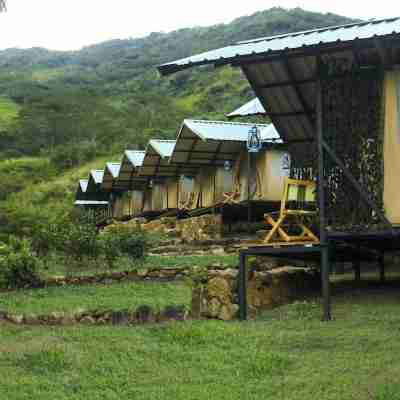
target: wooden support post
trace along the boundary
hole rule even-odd
[[[242,321],[247,320],[247,292],[246,288],[247,284],[246,261],[246,253],[240,251],[240,256],[238,280],[238,288],[239,310],[239,316]]]
[[[321,72],[319,67],[317,72],[319,75],[316,87],[317,91],[316,107],[317,111],[317,128],[318,150],[318,193],[320,224],[320,235],[321,257],[321,275],[322,285],[323,307],[323,320],[327,321],[331,320],[331,310],[330,287],[329,275],[330,273],[329,252],[326,229],[325,210],[324,176],[324,159],[323,136],[323,115],[322,92]]]
[[[381,252],[379,257],[379,261],[380,277],[380,282],[383,283],[386,281],[385,270],[385,261],[384,252]]]

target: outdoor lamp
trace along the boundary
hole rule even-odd
[[[247,148],[249,152],[258,152],[261,148],[262,145],[260,132],[257,126],[254,126],[249,130],[247,144]]]
[[[224,165],[224,170],[227,171],[227,172],[231,170],[231,162],[229,160],[225,160]]]
[[[153,186],[153,180],[150,180],[149,183],[149,188],[152,188]]]

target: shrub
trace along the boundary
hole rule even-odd
[[[99,236],[98,241],[98,246],[110,269],[113,268],[117,259],[121,257],[127,257],[132,262],[136,263],[141,263],[144,261],[148,240],[148,236],[137,228],[129,227],[125,225],[122,225],[111,228]]]
[[[40,267],[40,260],[33,252],[29,241],[25,239],[21,240],[11,236],[9,245],[0,245],[0,286],[12,289],[40,286],[41,282],[39,276],[38,271]]]

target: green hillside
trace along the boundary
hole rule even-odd
[[[0,51],[0,161],[0,213],[2,231],[30,232],[31,220],[27,213],[42,215],[44,219],[71,205],[73,192],[78,178],[87,175],[89,164],[102,167],[105,160],[127,148],[143,148],[150,137],[173,138],[183,118],[220,118],[254,96],[239,69],[223,68],[216,70],[209,67],[180,73],[167,79],[159,77],[155,67],[161,63],[249,38],[351,22],[348,18],[330,14],[311,13],[300,9],[286,10],[278,7],[252,15],[239,18],[230,23],[208,27],[184,29],[169,33],[153,33],[146,37],[138,39],[114,40],[84,48],[80,51],[64,52],[35,48],[25,50],[11,49]],[[3,161],[23,157],[21,162]],[[19,162],[26,167],[18,169]],[[58,200],[57,206],[52,202]]]

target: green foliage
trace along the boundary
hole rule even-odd
[[[0,284],[3,288],[16,289],[35,286],[39,286],[41,282],[39,276],[39,271],[41,263],[38,257],[33,252],[29,241],[25,239],[20,240],[14,237],[10,237],[9,244],[0,246]]]
[[[63,170],[73,168],[88,162],[94,159],[97,153],[97,147],[95,142],[82,142],[74,144],[68,144],[64,146],[58,148],[51,154],[50,159],[52,164],[59,170]]]
[[[60,350],[53,349],[51,350],[43,350],[36,352],[24,354],[21,358],[17,360],[16,365],[20,368],[24,369],[26,373],[40,376],[45,375],[49,375],[63,373],[69,369],[70,365],[66,358],[65,352]]]
[[[110,269],[115,268],[115,262],[121,257],[127,257],[132,263],[137,264],[143,263],[145,256],[145,252],[148,242],[148,238],[146,234],[139,230],[128,227],[121,225],[123,226],[118,226],[100,235],[98,239],[98,246]]]

